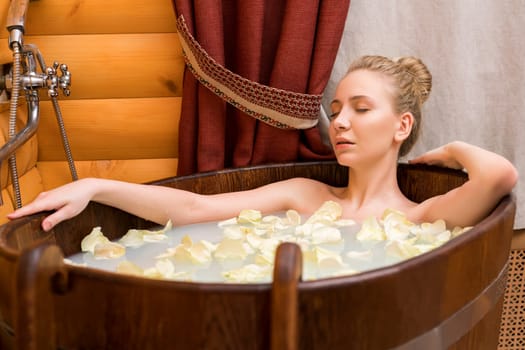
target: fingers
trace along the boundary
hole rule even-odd
[[[49,217],[47,217],[42,221],[41,226],[44,231],[48,231],[52,229],[56,224],[51,220],[50,221]]]
[[[434,165],[440,162],[430,153],[428,152],[409,160],[409,163],[413,164],[420,163]]]
[[[64,217],[63,211],[65,205],[62,201],[58,202],[54,202],[52,196],[49,196],[47,192],[41,192],[34,201],[18,209],[11,213],[7,214],[7,218],[11,220],[20,218],[24,216],[35,214],[40,212],[52,210],[59,209],[54,213],[45,218],[42,222],[42,227],[45,231],[49,231],[53,227],[59,222],[64,220],[63,215]]]
[[[451,152],[449,146],[445,145],[431,150],[409,161],[409,163],[422,163],[435,166],[446,167],[454,169],[462,169],[463,167],[455,158]]]
[[[440,148],[433,149],[426,152],[410,160],[409,159],[409,163],[423,163],[431,165],[442,165],[446,159],[446,155],[443,151],[443,147],[438,147]]]
[[[16,219],[25,216],[33,214],[42,211],[44,211],[39,209],[34,205],[29,204],[29,205],[20,208],[11,213],[10,213],[6,216],[10,219]]]
[[[81,181],[64,186],[45,192],[41,192],[34,201],[22,207],[7,215],[8,219],[16,219],[24,216],[46,211],[56,210],[42,221],[42,227],[46,232],[59,223],[78,214],[87,206],[89,199],[87,195],[81,192],[77,194]]]
[[[57,210],[57,211],[43,219],[42,223],[41,224],[42,228],[45,232],[50,230],[58,224],[63,221],[69,218],[70,216],[64,214],[65,210]]]
[[[68,203],[63,206],[59,208],[53,213],[46,217],[42,222],[42,227],[44,231],[48,231],[54,227],[58,224],[79,214],[87,205],[87,203],[80,203],[80,205],[75,205]]]
[[[49,231],[59,223],[73,216],[69,212],[66,207],[63,207],[43,219],[41,224],[43,231]],[[8,219],[16,219],[24,216],[29,215],[47,210],[47,209],[42,210],[36,209],[36,206],[28,205],[17,210],[7,215]]]
[[[56,209],[64,205],[63,201],[58,202],[54,202],[50,195],[49,197],[47,192],[41,192],[34,201],[20,208],[9,214],[8,213],[8,218],[12,219],[19,218],[23,216],[29,215],[44,211]]]
[[[409,163],[411,164],[424,163],[424,158],[421,156],[417,157],[416,157],[412,159],[409,159],[408,162]]]

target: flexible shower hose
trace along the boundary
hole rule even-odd
[[[9,129],[8,131],[10,139],[14,137],[16,133],[16,121],[19,95],[21,84],[20,80],[21,68],[21,55],[18,43],[14,43],[12,48],[13,52],[12,88],[10,108]],[[16,154],[14,153],[10,156],[8,161],[16,208],[20,208],[22,204],[18,173],[16,161]]]

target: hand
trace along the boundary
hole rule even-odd
[[[429,151],[413,159],[409,160],[409,163],[413,164],[418,163],[422,163],[455,169],[462,169],[465,167],[457,161],[450,150],[451,147],[458,147],[460,144],[460,142],[453,142]]]
[[[7,215],[8,219],[14,219],[44,211],[53,210],[57,210],[42,220],[42,228],[46,231],[48,231],[61,222],[77,215],[87,206],[92,196],[92,179],[82,179],[48,191],[40,193],[33,202],[26,205]]]
[[[503,196],[511,192],[517,181],[518,177],[517,171],[511,162],[502,156],[474,145],[459,141],[455,141],[430,151],[414,159],[411,163],[424,163],[458,169],[465,169],[469,179],[463,184],[441,195],[430,198],[418,205],[428,220],[444,219],[449,227],[458,226],[473,226],[479,222],[487,216]]]

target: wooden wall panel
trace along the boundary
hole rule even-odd
[[[31,0],[27,13],[24,43],[37,45],[48,67],[55,61],[67,64],[72,75],[71,93],[69,97],[59,95],[59,102],[79,177],[97,176],[136,182],[148,182],[176,175],[178,159],[178,127],[182,97],[184,65],[181,47],[176,34],[175,15],[171,0]],[[37,135],[32,139],[37,145],[37,159],[35,168],[42,177],[40,184],[35,184],[35,195],[40,190],[52,188],[71,180],[53,108],[45,91],[41,89],[40,119]],[[10,0],[0,0],[0,64],[12,62],[12,53],[7,44],[8,31],[4,29]],[[31,181],[24,181],[25,186],[31,186]],[[5,110],[1,118],[7,118]]]
[[[30,171],[35,165],[38,159],[37,160],[38,143],[36,137],[32,137],[16,151],[16,158],[18,175],[21,176]],[[0,103],[0,145],[3,145],[9,138],[9,103]],[[8,161],[6,160],[2,162],[0,172],[0,185],[3,189],[6,185],[11,183],[11,181],[8,168],[9,168]],[[17,119],[17,130],[21,130],[25,126],[27,119],[26,109],[24,105],[22,105],[18,108]]]
[[[184,64],[181,46],[175,33],[161,33],[159,34],[128,34],[94,35],[32,36],[26,36],[26,42],[34,44],[39,48],[47,66],[51,66],[55,60],[68,65],[72,78],[70,99],[105,98],[159,97],[182,96],[182,87]],[[42,90],[41,96],[44,100],[47,94]]]
[[[181,103],[181,98],[164,98],[81,100],[59,101],[72,151],[75,160],[90,160],[172,158],[178,158],[178,126]],[[41,119],[37,134],[38,138],[38,161],[56,161],[65,159],[63,148],[53,108],[50,101],[42,101],[41,106]]]
[[[8,221],[9,221],[6,216],[14,210],[15,205],[14,205],[9,192],[5,186],[2,186],[1,193],[3,203],[0,207],[0,226]],[[0,340],[0,349],[2,349],[2,345]]]
[[[75,161],[75,168],[80,178],[91,177],[109,178],[117,180],[139,183],[149,182],[174,176],[176,172],[178,163],[176,158],[168,158],[166,159],[143,159],[121,160],[104,160],[82,161]],[[47,161],[38,162],[38,168],[39,172],[42,176],[44,188],[54,188],[60,185],[71,181],[71,176],[68,164],[64,161],[51,162]]]
[[[171,0],[73,0],[32,0],[29,4],[26,20],[26,31],[27,35],[88,34],[131,33],[152,33],[175,32],[175,16]],[[5,29],[5,19],[8,11],[10,0],[0,0],[0,26]],[[7,32],[1,30],[0,37],[3,38],[7,36]]]

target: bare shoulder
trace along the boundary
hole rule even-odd
[[[280,181],[274,184],[285,187],[291,190],[299,191],[309,193],[311,192],[328,191],[333,187],[318,180],[307,178],[299,177],[289,179]]]
[[[405,208],[405,212],[407,217],[410,221],[419,223],[426,222],[432,222],[436,220],[436,219],[432,213],[433,202],[435,197],[426,200],[420,203],[415,203],[410,207]],[[440,217],[441,220],[446,218]]]
[[[318,209],[326,200],[337,200],[336,196],[333,195],[337,188],[317,180],[299,177],[276,182],[275,185],[280,187],[279,189],[282,195],[287,196],[289,203],[289,207],[304,213],[311,213]]]

